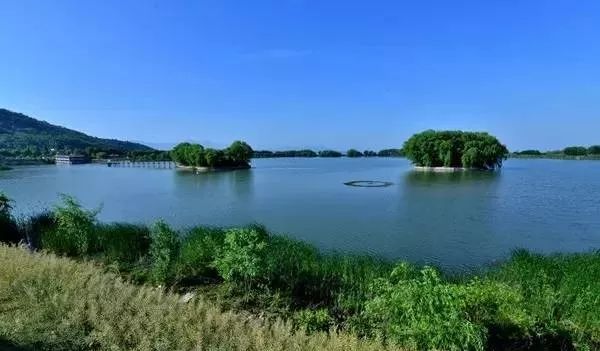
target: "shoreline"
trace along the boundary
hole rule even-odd
[[[414,166],[413,170],[421,172],[446,173],[461,172],[479,170],[476,168],[453,167],[434,167],[418,166]]]
[[[190,172],[194,172],[198,174],[201,173],[217,172],[228,171],[239,170],[243,170],[252,169],[251,165],[247,164],[245,165],[232,166],[218,167],[198,167],[188,166],[176,165],[174,169]]]

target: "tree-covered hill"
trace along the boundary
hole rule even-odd
[[[134,151],[152,151],[153,149],[142,144],[110,139],[104,139],[90,136],[83,133],[35,119],[25,115],[0,108],[0,152],[1,156],[24,157],[33,157],[50,156],[58,152],[63,153],[85,153],[89,154],[100,152],[123,154]]]

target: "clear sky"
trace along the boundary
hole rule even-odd
[[[488,130],[513,149],[533,148],[550,149],[572,144],[600,144],[600,0],[510,1],[444,1],[255,0],[167,1],[57,1],[0,0],[0,106],[98,136],[159,143],[193,140],[221,145],[242,138],[257,148],[317,147],[375,149],[398,146],[413,133],[427,128],[446,129]]]

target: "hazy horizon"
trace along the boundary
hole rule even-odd
[[[531,1],[520,3],[463,1],[457,2],[432,1],[426,3],[314,1],[293,0],[244,3],[229,1],[177,2],[108,2],[83,4],[75,1],[40,2],[27,0],[0,4],[4,19],[0,23],[0,45],[5,49],[0,58],[0,107],[96,136],[165,145],[184,140],[196,140],[219,146],[241,138],[257,149],[285,149],[289,148],[378,149],[398,147],[412,134],[426,129],[454,129],[490,131],[512,150],[531,149],[552,150],[567,146],[600,144],[597,131],[600,127],[600,44],[600,3],[596,1]]]

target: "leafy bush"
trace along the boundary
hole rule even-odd
[[[225,237],[225,233],[222,229],[203,227],[197,227],[189,231],[183,240],[177,264],[177,275],[179,279],[202,278],[218,278],[218,273],[215,267],[215,261],[223,249]]]
[[[20,230],[25,237],[30,248],[34,249],[38,249],[42,248],[42,237],[48,232],[56,229],[56,223],[52,212],[45,211],[35,215],[31,216],[25,219],[20,222]]]
[[[216,267],[219,273],[226,281],[236,283],[241,282],[247,287],[252,284],[258,282],[261,278],[265,276],[266,268],[266,256],[269,237],[267,232],[263,227],[255,226],[246,228],[234,229],[228,230],[225,235],[224,246],[222,252],[216,261]]]
[[[170,228],[164,221],[159,221],[152,226],[151,234],[150,253],[151,271],[150,273],[152,281],[156,283],[166,283],[171,279],[178,254],[180,242],[178,233]]]
[[[333,324],[332,318],[330,317],[329,312],[325,309],[320,309],[316,310],[302,310],[296,313],[294,317],[294,321],[297,327],[305,331],[310,334],[316,332],[325,332],[329,331]]]
[[[55,207],[53,214],[54,220],[56,224],[55,228],[44,233],[42,237],[42,248],[50,250],[58,254],[72,256],[83,256],[94,252],[97,248],[97,241],[95,229],[96,219],[99,210],[92,211],[83,209],[80,203],[72,197],[66,195],[62,195],[62,204]]]
[[[20,242],[23,238],[20,232],[16,222],[11,213],[12,208],[11,201],[4,193],[0,192],[0,242],[15,244]]]
[[[439,273],[432,268],[427,267],[420,271],[415,270],[407,264],[400,264],[394,270],[389,279],[380,279],[373,284],[375,297],[367,303],[365,314],[374,327],[374,334],[392,341],[411,349],[428,350],[483,350],[485,343],[485,329],[467,318],[467,289],[463,286],[443,283]]]
[[[104,259],[109,263],[113,262],[127,264],[131,264],[140,260],[149,253],[150,243],[150,231],[148,227],[140,225],[121,223],[115,223],[113,224],[101,224],[97,226],[96,230],[98,241],[98,250],[104,255]]]

